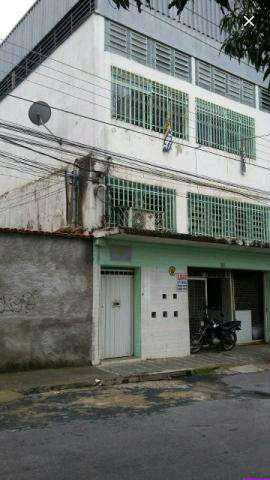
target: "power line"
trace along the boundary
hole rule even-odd
[[[0,162],[0,167],[5,168],[11,168],[12,164],[13,168],[25,173],[36,176],[36,174],[45,173],[50,174],[55,173],[60,170],[56,170],[48,165],[36,162],[34,162],[29,159],[24,157],[20,157],[17,155],[12,155],[6,151],[0,150],[0,157],[4,159],[7,163]],[[35,172],[33,175],[33,170]]]
[[[59,189],[59,188],[54,191],[38,197],[37,197],[34,192],[31,199],[30,197],[27,202],[21,203],[13,204],[9,206],[5,206],[4,208],[0,209],[0,213],[6,212],[7,209],[10,210],[14,208],[21,207],[26,205],[30,203],[33,199],[33,198],[38,201],[39,200],[43,200],[51,197],[57,194],[58,193],[63,192],[65,191],[65,187]],[[48,189],[48,187],[45,188]]]
[[[48,85],[45,85],[41,83],[37,82],[33,80],[29,80],[28,78],[23,78],[22,80],[28,83],[29,83],[43,87],[61,94],[64,95],[70,96],[70,97],[99,107],[102,108],[110,110],[110,107],[107,107],[104,105],[99,104],[86,98],[79,97],[70,93],[55,88]],[[78,89],[87,91],[88,93],[92,93],[93,94],[95,92],[90,92],[84,89],[81,89],[81,88],[63,81],[54,78],[54,82],[56,80],[60,82],[61,83],[68,85],[74,88],[78,88]],[[106,97],[102,95],[98,95],[104,98],[109,99],[109,97]],[[35,74],[42,75],[41,74],[34,72],[31,73]],[[54,77],[45,76],[48,78],[53,79],[53,78]]]
[[[266,198],[269,202],[269,191],[264,191],[259,189],[249,188],[249,187],[224,181],[203,175],[189,173],[189,172],[173,169],[132,157],[130,157],[96,147],[94,147],[76,142],[72,142],[66,139],[62,139],[64,144],[75,146],[79,148],[86,149],[88,154],[101,154],[105,156],[106,160],[97,160],[105,162],[108,166],[108,156],[124,160],[124,166],[132,168],[132,169],[142,171],[142,166],[148,165],[146,166],[152,170],[154,168],[157,175],[161,172],[165,172],[166,176],[171,175],[180,179],[187,182],[209,186],[209,183],[205,184],[204,181],[210,182],[215,184],[214,189],[220,189],[228,191],[228,187],[239,188],[252,191],[253,199],[266,194]],[[56,142],[55,138],[51,138],[51,136],[47,135],[49,141]],[[237,192],[246,198],[249,196],[245,193]],[[218,187],[216,184],[222,184],[222,187]],[[149,173],[149,170],[145,169],[143,171]],[[22,144],[21,148],[25,148]],[[68,163],[73,166],[70,162],[65,162]],[[138,165],[140,166],[138,170]]]
[[[54,87],[50,87],[41,83],[35,82],[31,80],[25,79],[24,80],[26,81],[57,92],[88,103],[91,103],[102,108],[109,110],[111,109],[111,107],[107,107],[83,98],[75,96],[67,92],[63,92],[62,90],[55,89]],[[115,82],[104,77],[98,76],[89,72],[86,72],[90,75],[96,76],[98,78],[111,84],[115,84]],[[270,136],[270,133],[269,133],[258,136],[247,137],[246,139],[259,138],[261,138],[265,136]],[[63,83],[67,83],[68,82],[63,82],[59,79],[55,79],[54,77],[45,76],[51,78],[58,81]],[[111,98],[109,97],[97,94],[98,95],[108,100]],[[189,114],[196,115],[196,112],[189,110]],[[67,84],[75,88],[81,88],[71,84]],[[39,75],[44,75],[39,73],[33,72],[30,73],[35,73]],[[38,66],[44,67],[46,66],[42,65],[42,64]],[[60,72],[59,73],[65,74],[66,73],[58,71]],[[9,96],[12,94],[7,94],[5,95]],[[146,13],[151,13],[146,10]],[[69,64],[67,64],[68,66],[73,67]],[[107,90],[111,93],[110,89]],[[58,61],[60,62],[58,63],[64,63],[62,62]],[[92,92],[90,92],[94,94],[96,93]],[[155,18],[159,18],[157,17],[155,16]],[[163,21],[162,19],[159,20]]]
[[[227,159],[230,158],[234,159],[235,160],[233,157],[229,157],[225,155],[219,154],[219,156],[221,156]],[[216,155],[214,152],[210,152],[209,150],[202,150],[202,148],[199,149],[203,152],[205,152],[212,153]],[[11,138],[13,137],[6,137],[7,141],[10,139],[13,141],[15,140]],[[197,150],[199,148],[197,147],[192,147]],[[254,166],[258,167],[257,163],[256,165],[255,163]],[[50,140],[52,140],[52,137],[50,137]],[[48,146],[49,149],[52,147]],[[88,149],[91,147],[87,146]],[[55,159],[54,155],[52,158]],[[159,137],[155,137],[153,138],[157,138]],[[20,140],[22,140],[21,137]],[[248,163],[251,164],[251,163],[252,162]],[[35,152],[38,153],[40,152]],[[268,167],[263,167],[266,168]],[[77,145],[79,145],[78,143]]]
[[[77,69],[82,72],[88,75],[93,76],[103,81],[110,83],[114,83],[112,80],[93,73],[80,68],[70,64],[53,58],[49,58],[49,60],[59,63],[59,64],[67,66],[71,68]],[[50,78],[59,82],[64,83],[75,88],[80,88],[75,85],[65,82],[60,79],[56,79],[55,77],[51,77],[47,75],[33,71],[32,73]],[[156,16],[152,14],[147,10],[143,9],[146,13],[161,21],[166,23],[171,26],[180,30],[184,33],[186,33],[192,36],[190,33],[184,31],[180,29],[174,25],[167,22],[163,19]],[[48,66],[41,63],[39,67],[52,69],[63,75],[70,75],[65,72],[58,70]],[[89,93],[97,95],[106,99],[110,98],[109,97],[101,95],[97,93],[86,91]],[[98,86],[100,85],[93,84],[95,87],[104,89],[111,93],[111,90],[104,87]],[[45,85],[34,82],[30,80],[24,79],[26,81],[45,87]],[[10,45],[15,45],[26,50],[28,50],[21,45],[15,44],[11,42],[6,42],[12,44]],[[13,52],[6,52],[14,56],[20,57]],[[73,97],[78,99],[87,101],[87,99],[83,99],[80,97]],[[95,104],[103,108],[109,108],[99,104]],[[2,60],[6,63],[10,63],[12,65],[17,65],[10,62]],[[85,81],[77,77],[72,77],[81,81]],[[254,68],[245,62],[242,62],[247,64],[247,65],[254,70]],[[67,95],[72,95],[66,92],[59,92],[63,93]],[[196,38],[198,40],[203,41],[195,36],[192,37]],[[53,91],[53,87],[46,86],[47,88],[51,88]],[[41,58],[40,52],[36,52]],[[137,8],[136,6],[131,4],[132,7]],[[192,114],[196,114],[196,112],[189,112]],[[214,47],[206,42],[210,46]],[[3,48],[2,50],[6,51]],[[201,17],[205,19],[205,17]],[[46,58],[45,56],[42,57]],[[35,50],[32,51],[35,52]],[[1,52],[1,48],[0,51]]]
[[[62,108],[50,105],[52,109],[59,112],[72,115],[81,118],[93,121],[111,127],[113,126],[126,131],[131,131],[141,135],[144,135],[148,137],[160,140],[162,139],[159,136],[144,132],[141,132],[129,127],[109,122],[92,117],[74,112],[69,110],[62,109]],[[202,150],[210,154],[228,159],[231,159],[238,162],[241,162],[241,160],[227,155],[223,155],[219,153],[218,154],[209,150]],[[27,99],[23,97],[14,95],[12,94],[8,94],[9,97],[28,102],[29,103],[33,103],[33,100]],[[198,149],[198,146],[194,146],[182,143],[176,140],[175,139],[174,143],[183,147],[194,149]],[[249,161],[249,165],[252,165],[257,168],[263,168],[264,170],[268,170],[268,167],[263,166],[253,162]],[[253,139],[257,137],[255,135],[251,137],[246,137],[246,139]],[[259,136],[269,136],[270,133],[265,134]],[[194,138],[195,142],[196,140],[195,136]]]
[[[48,85],[44,85],[43,83],[36,82],[27,78],[23,78],[22,80],[32,84],[40,86],[48,89],[49,90],[54,91],[63,95],[69,96],[76,99],[96,106],[110,111],[112,107],[107,107],[106,105],[102,105],[92,101],[85,98],[79,97],[72,94],[68,92],[65,92],[62,90],[57,89]],[[43,76],[49,78],[72,87],[73,88],[77,88],[83,91],[83,90],[94,95],[97,95],[109,101],[111,100],[111,95],[109,96],[102,95],[94,92],[91,92],[87,90],[75,85],[50,76],[39,73],[34,71],[30,73]],[[104,77],[98,77],[103,80],[108,82],[113,85],[120,85],[116,82],[108,79]],[[198,112],[189,110],[188,114],[196,116]],[[251,137],[247,137],[246,139],[256,138],[256,136]],[[105,89],[107,90],[111,93],[111,89]],[[45,67],[41,63],[40,67]],[[11,94],[6,93],[7,97]],[[97,85],[95,85],[97,87],[104,88]],[[89,72],[88,73],[89,75],[93,75]],[[194,127],[189,127],[194,130]],[[65,74],[64,72],[58,72]],[[175,87],[169,87],[173,89]],[[270,132],[269,134],[266,135],[270,135]],[[7,62],[10,63],[12,62]]]
[[[91,103],[102,108],[110,110],[110,107],[107,107],[83,98],[75,96],[67,92],[63,92],[62,90],[55,89],[54,87],[50,87],[41,83],[35,82],[31,80],[23,79],[26,81],[57,92],[88,103]],[[110,83],[114,83],[113,81],[108,79],[104,77],[98,76],[89,72],[84,71],[84,73],[95,76],[102,80]],[[45,75],[44,76],[66,84],[75,88],[81,88],[74,85],[68,83],[54,77],[49,76]],[[258,138],[262,138],[263,136],[270,135],[269,133],[258,136],[248,137],[245,139]],[[78,68],[69,64],[54,59],[50,59],[56,61],[62,64],[68,65],[70,67]],[[109,97],[97,94],[99,93],[86,91],[89,93],[96,94],[108,100],[109,100]],[[54,69],[58,72],[65,75],[67,73]],[[189,114],[196,115],[196,112],[192,112],[190,109]],[[48,67],[46,65],[40,64],[39,67]],[[43,75],[43,74],[35,72],[31,72],[39,75]],[[151,14],[146,9],[145,12]],[[101,87],[99,86],[95,84],[95,87]],[[153,16],[157,19],[159,17]],[[162,18],[158,20],[163,21]],[[107,90],[111,93],[110,89]],[[6,63],[11,63],[10,61]],[[164,22],[167,23],[169,22]],[[25,47],[20,47],[23,48]],[[17,54],[12,54],[15,55]],[[82,79],[77,79],[80,80]]]
[[[223,52],[222,52],[220,48],[216,47],[210,43],[203,40],[197,36],[193,35],[189,32],[180,28],[158,16],[153,14],[149,11],[142,5],[142,11],[146,13],[156,19],[168,25],[173,28],[177,29],[179,32],[179,30],[192,38],[196,39],[197,40],[211,48],[212,48],[220,53],[223,53],[224,56],[228,56]],[[236,57],[235,60],[247,66],[253,70],[253,72],[256,71],[255,67],[249,64],[249,63],[242,60],[239,61]],[[135,8],[136,9],[137,8],[131,1],[130,6]]]
[[[111,92],[110,88],[105,87],[81,78],[70,74],[61,70],[56,69],[47,65],[42,64],[44,63],[40,63],[36,66],[39,68],[43,68],[48,69],[66,76],[83,83],[85,83],[105,91]],[[47,78],[61,82],[61,83],[69,85],[73,87],[81,89],[82,88],[73,84],[70,84],[64,80],[42,73],[38,72],[34,69],[28,73],[31,74],[35,74]],[[18,65],[17,63],[8,61],[0,57],[1,62],[12,65],[14,68]],[[19,56],[12,52],[5,50],[0,46],[0,54],[3,49],[7,53],[14,56],[20,58]],[[92,92],[86,89],[82,89],[89,93],[95,93],[95,95],[106,98],[102,95],[96,92]],[[103,80],[111,83],[111,80],[107,79],[104,76]],[[95,76],[95,74],[88,72],[88,76]],[[19,79],[23,81],[25,80],[25,76]],[[44,60],[52,60],[51,58],[47,59],[45,56]]]
[[[79,67],[75,67],[74,65],[68,63],[52,57],[49,57],[49,58],[45,55],[39,54],[41,53],[35,50],[32,50],[31,53],[36,53],[39,55],[41,63],[44,60],[48,60],[65,66],[70,68],[74,70],[80,71],[80,72],[108,82],[110,82],[110,80],[103,78],[103,77],[93,73],[91,73],[84,69]],[[11,45],[24,49],[29,53],[27,48],[21,45],[13,43],[14,42],[6,42]],[[52,67],[46,66],[45,65],[42,67],[52,69]],[[1,49],[0,47],[0,51],[1,53]]]

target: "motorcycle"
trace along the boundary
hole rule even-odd
[[[201,326],[200,330],[196,333],[192,335],[191,340],[191,353],[197,353],[203,348],[219,345],[226,351],[232,350],[235,346],[237,342],[237,338],[236,331],[241,330],[241,321],[236,320],[223,323],[220,319],[210,319],[206,316],[205,320],[201,322]]]

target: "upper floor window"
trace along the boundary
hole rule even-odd
[[[243,153],[249,158],[256,158],[255,137],[255,120],[252,118],[214,104],[198,98],[196,101],[197,127],[196,131],[197,143],[219,149],[237,155]]]
[[[260,89],[260,109],[264,111],[270,112],[270,90],[262,87]]]
[[[118,68],[112,66],[112,117],[125,122],[157,132],[163,133],[167,119],[171,121],[173,133],[174,136],[183,139],[188,140],[188,125],[189,103],[187,94],[159,83],[150,80]]]
[[[189,233],[193,235],[202,235],[220,238],[231,238],[251,241],[270,242],[270,208],[262,205],[240,202],[219,197],[189,193],[188,198]]]
[[[140,183],[140,182],[129,181],[109,176],[107,180],[106,215],[108,227],[127,227],[139,230],[164,230],[175,231],[176,227],[176,194],[175,190],[163,187]]]
[[[105,46],[107,50],[123,55],[131,59],[158,70],[173,76],[183,79],[187,81],[191,81],[191,57],[188,55],[178,50],[172,48],[162,43],[156,41],[144,35],[129,29],[126,27],[106,19],[105,29],[106,27]]]
[[[232,99],[238,102],[255,107],[255,85],[234,75],[228,73],[214,66],[200,60],[196,60],[196,84],[201,87]]]

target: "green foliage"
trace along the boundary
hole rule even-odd
[[[184,8],[190,1],[192,2],[193,0],[172,0],[169,4],[169,8],[176,7],[177,9],[178,14],[181,14]],[[229,0],[216,0],[216,2],[221,8],[224,13],[225,10],[230,11],[231,9]]]
[[[230,56],[241,60],[245,60],[252,64],[258,71],[264,71],[264,80],[270,76],[270,27],[269,4],[269,0],[243,0],[236,1],[233,10],[228,14],[224,16],[221,22],[221,29],[228,35],[222,46],[223,51]],[[254,26],[250,25],[244,26],[245,21],[244,16],[249,18],[254,16],[252,21]]]
[[[248,62],[255,67],[257,71],[262,71],[264,74],[264,79],[270,78],[270,19],[269,10],[270,0],[234,0],[234,2],[230,0],[215,0],[222,10],[223,16],[220,27],[226,34],[226,39],[221,48],[226,54],[239,60]],[[189,3],[193,4],[193,0],[171,0],[169,3],[169,8],[175,7],[180,16],[185,6]],[[129,0],[113,0],[118,8],[129,9],[130,4]],[[254,26],[249,24],[245,27],[245,16],[248,18],[254,16],[252,21]],[[135,0],[139,12],[141,12],[142,0]],[[150,0],[146,0],[149,5],[150,8]]]

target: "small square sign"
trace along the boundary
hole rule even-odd
[[[188,287],[188,277],[186,273],[184,272],[182,273],[177,273],[175,274],[176,280],[176,287],[178,291],[187,291]]]

